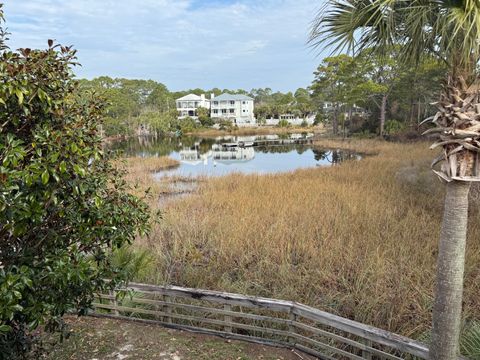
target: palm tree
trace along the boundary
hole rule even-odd
[[[436,126],[426,132],[436,135],[436,140],[432,148],[442,147],[442,154],[433,161],[434,172],[447,184],[443,219],[439,247],[430,358],[437,360],[452,360],[457,358],[459,351],[464,265],[468,207],[468,195],[471,181],[480,181],[480,112],[479,79],[477,68],[480,57],[480,0],[329,0],[322,9],[313,24],[309,40],[314,47],[329,46],[334,52],[344,50],[353,52],[368,48],[380,54],[393,45],[400,45],[402,59],[406,62],[419,62],[424,55],[434,56],[448,66],[449,71],[440,100],[437,104],[438,111],[435,116],[425,120],[432,122]]]

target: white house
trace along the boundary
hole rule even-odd
[[[223,119],[232,121],[235,125],[242,126],[256,124],[254,113],[254,99],[245,95],[236,95],[225,93],[210,100],[211,112],[211,117],[214,119]]]
[[[206,99],[205,95],[203,94],[199,96],[194,94],[189,94],[185,96],[176,100],[176,104],[177,110],[179,114],[179,119],[190,117],[197,120],[197,108],[202,107],[210,110],[210,100]]]

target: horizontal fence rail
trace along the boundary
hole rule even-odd
[[[321,359],[368,359],[372,360],[381,359],[395,360],[404,359],[428,359],[428,347],[414,340],[328,313],[299,303],[237,294],[171,286],[166,287],[142,284],[131,283],[128,289],[110,294],[99,294],[94,305],[94,315],[161,324],[168,327],[205,333],[233,339],[242,340],[296,349]]]

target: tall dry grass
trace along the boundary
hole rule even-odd
[[[317,146],[350,148],[377,154],[356,162],[349,162],[329,168],[317,168],[276,175],[232,175],[202,182],[198,193],[166,205],[163,220],[148,238],[140,239],[136,245],[148,249],[156,258],[148,281],[246,293],[298,301],[359,321],[410,336],[419,336],[429,329],[434,282],[434,274],[443,203],[443,185],[430,173],[429,164],[434,154],[427,150],[427,143],[397,144],[376,141],[359,140],[352,142],[319,142]],[[468,318],[480,319],[480,225],[476,206],[472,206],[469,231],[464,314]]]
[[[180,162],[167,156],[162,156],[160,157],[149,157],[145,158],[139,157],[130,157],[119,160],[117,166],[126,170],[125,180],[133,186],[132,192],[137,195],[143,196],[147,190],[151,195],[147,199],[154,210],[157,209],[158,197],[164,194],[168,194],[171,190],[170,183],[166,181],[155,181],[152,175],[160,171],[174,168],[180,165]]]

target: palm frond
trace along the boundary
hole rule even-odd
[[[473,322],[465,331],[462,336],[461,343],[461,350],[462,354],[466,356],[470,359],[480,359],[480,322]]]
[[[333,47],[333,52],[360,50],[371,47],[378,52],[383,52],[389,47],[394,44],[402,45],[401,55],[408,61],[412,60],[419,61],[424,54],[432,54],[458,68],[469,70],[480,60],[480,0],[329,0],[321,10],[313,24],[309,39],[311,45],[318,48],[322,46]]]

